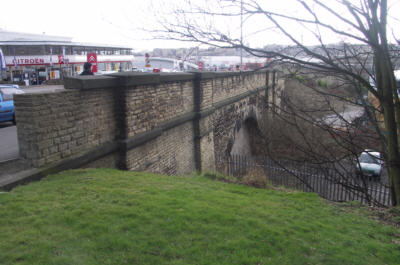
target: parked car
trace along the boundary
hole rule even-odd
[[[380,153],[375,151],[369,150],[364,150],[366,151],[362,152],[358,158],[357,165],[357,173],[369,177],[373,177],[377,179],[379,179],[381,175],[382,171],[382,169],[383,161]]]
[[[14,85],[0,84],[0,122],[4,122],[11,121],[15,124],[16,123],[15,118],[14,102],[13,97],[14,94],[20,94],[24,93],[24,91],[20,89],[18,85]]]

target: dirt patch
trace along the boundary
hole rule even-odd
[[[342,210],[348,212],[354,212],[354,208],[355,209],[366,212],[368,216],[372,219],[384,224],[388,225],[393,226],[400,229],[400,207],[396,207],[386,208],[370,206],[363,205],[352,203],[344,203],[332,202],[328,202],[336,206]]]

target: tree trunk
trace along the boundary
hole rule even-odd
[[[398,96],[394,92],[396,88],[395,87],[394,76],[392,67],[386,60],[390,57],[385,56],[385,52],[379,51],[375,51],[375,69],[377,86],[380,91],[381,97],[381,102],[384,113],[385,128],[387,132],[386,141],[387,141],[388,157],[388,171],[390,186],[392,206],[400,205],[400,157],[398,141],[398,133],[396,119],[394,101],[394,96]]]
[[[398,149],[397,132],[395,124],[394,112],[393,103],[387,102],[383,102],[383,106],[385,119],[385,125],[387,132],[388,159],[388,171],[390,183],[390,188],[392,204],[393,206],[400,205],[400,158]]]

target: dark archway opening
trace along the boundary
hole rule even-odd
[[[240,125],[236,127],[236,132],[234,140],[230,151],[230,155],[253,156],[251,157],[259,156],[264,154],[265,146],[265,139],[258,126],[257,120],[253,118],[248,118]]]

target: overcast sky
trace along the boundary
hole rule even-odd
[[[150,28],[155,27],[159,14],[173,4],[177,4],[180,0],[69,0],[65,1],[43,0],[3,0],[1,4],[0,26],[3,30],[42,34],[73,37],[73,41],[107,44],[116,44],[134,48],[136,50],[194,46],[194,44],[172,42],[156,40],[149,41],[150,36],[139,29],[143,27]],[[253,46],[261,46],[268,43],[281,43],[285,40],[275,37],[272,33],[264,31],[259,37],[253,33],[263,29],[263,21],[249,20],[245,24],[244,29],[247,41]],[[293,6],[288,4],[290,0],[260,0],[260,2],[286,10]],[[218,21],[221,25],[225,23],[230,24],[234,35],[239,33],[240,17],[236,17],[226,21]],[[393,13],[400,19],[400,0],[389,0]],[[294,31],[300,34],[297,26]],[[209,3],[214,0],[205,0]]]
[[[147,23],[153,23],[154,20],[151,7],[154,0],[69,0],[65,1],[43,0],[20,0],[8,1],[1,1],[0,27],[4,30],[41,34],[72,37],[74,41],[108,44],[117,44],[140,49],[148,49],[156,47],[176,46],[176,42],[166,45],[165,41],[145,41],[149,36],[136,29]]]

